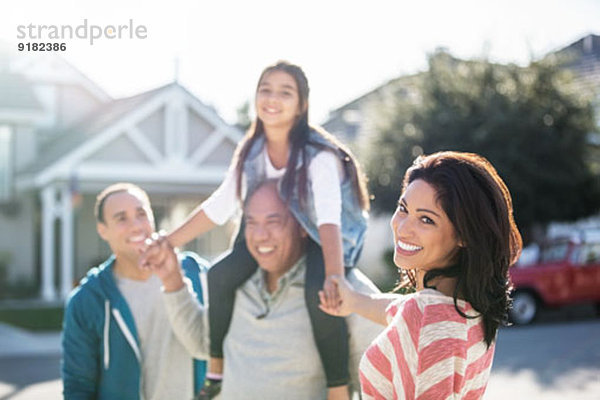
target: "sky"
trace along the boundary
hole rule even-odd
[[[87,0],[3,0],[0,4],[0,40],[15,50],[18,43],[40,42],[45,40],[18,37],[18,26],[69,25],[75,28],[85,23],[101,27],[123,25],[144,26],[146,38],[129,38],[126,31],[121,39],[100,38],[91,45],[89,39],[76,38],[52,41],[66,44],[65,59],[115,98],[133,95],[172,82],[175,78],[202,101],[214,107],[226,121],[235,122],[237,109],[246,101],[252,101],[256,82],[263,68],[280,59],[286,59],[301,66],[307,75],[311,89],[310,112],[312,123],[322,123],[330,111],[396,77],[424,70],[427,64],[427,55],[441,47],[460,58],[487,58],[493,62],[525,64],[549,52],[561,48],[590,33],[600,34],[600,0],[505,0],[501,1],[463,0],[364,1],[312,0],[293,1],[251,0],[172,0],[159,2],[126,0],[107,0],[91,2]]]

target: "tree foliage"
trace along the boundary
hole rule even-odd
[[[514,65],[499,65],[484,61],[464,61],[455,59],[445,52],[438,52],[429,57],[429,70],[422,74],[419,87],[413,95],[399,94],[391,105],[383,106],[377,133],[370,144],[367,165],[376,210],[394,210],[400,191],[403,174],[417,155],[444,150],[470,151],[483,155],[495,166],[511,191],[517,222],[522,229],[527,229],[536,224],[544,225],[551,221],[571,220],[586,216],[598,211],[600,203],[600,178],[592,173],[586,163],[587,135],[595,129],[593,109],[588,99],[576,92],[570,83],[568,73],[550,61],[535,62],[525,68]]]

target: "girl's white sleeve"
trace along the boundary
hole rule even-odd
[[[202,209],[211,221],[218,225],[223,225],[234,215],[239,208],[239,202],[237,196],[237,184],[236,179],[237,175],[235,166],[231,166],[228,171],[224,180],[221,184],[201,205]],[[243,190],[245,186],[245,176],[241,176],[243,180],[242,184]]]
[[[343,168],[341,162],[333,152],[325,150],[320,152],[314,157],[309,166],[308,173],[314,198],[314,202],[317,220],[317,227],[326,224],[333,224],[341,227],[341,187],[340,183],[344,178]]]

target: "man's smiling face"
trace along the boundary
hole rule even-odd
[[[244,214],[245,222],[245,236],[248,249],[261,268],[277,277],[281,276],[295,264],[301,256],[304,248],[303,244],[306,234],[299,224],[279,197],[275,184],[267,183],[252,194],[246,205]]]
[[[110,195],[106,198],[103,209],[104,221],[97,224],[97,228],[98,232],[103,239],[108,242],[111,249],[116,256],[134,260],[138,258],[145,245],[143,241],[150,236],[154,230],[154,221],[152,211],[149,204],[133,191],[121,191]]]

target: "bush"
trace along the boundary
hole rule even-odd
[[[0,309],[0,321],[12,325],[20,327],[25,329],[37,331],[52,331],[61,330],[64,311],[63,307],[47,307],[42,306],[36,307],[23,308],[19,307]]]

